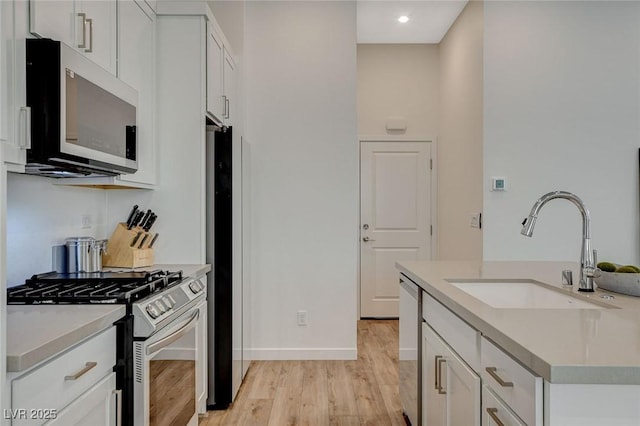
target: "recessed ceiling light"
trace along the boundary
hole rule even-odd
[[[401,23],[407,23],[409,21],[409,17],[405,15],[398,17],[398,21]]]

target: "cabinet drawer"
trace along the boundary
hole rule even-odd
[[[543,418],[542,401],[542,378],[536,376],[504,352],[489,340],[483,337],[481,341],[481,376],[484,384],[492,389],[525,423],[531,426],[542,425]]]
[[[461,358],[465,360],[474,371],[479,371],[480,365],[480,333],[469,325],[427,293],[423,291],[423,318],[454,350]]]
[[[116,335],[115,326],[105,331],[64,353],[38,368],[12,381],[12,409],[25,409],[28,414],[31,409],[41,409],[60,410],[77,398],[103,378],[112,372],[116,361]],[[13,422],[14,425],[34,425],[41,424],[43,420],[31,419],[18,419]]]
[[[491,392],[487,386],[483,386],[482,393],[482,426],[497,426],[501,424],[505,426],[526,426],[505,404]]]

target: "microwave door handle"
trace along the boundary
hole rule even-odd
[[[196,308],[196,310],[186,325],[182,327],[175,332],[161,339],[156,342],[149,345],[146,350],[146,355],[151,355],[156,352],[174,342],[194,328],[199,317],[200,310]]]

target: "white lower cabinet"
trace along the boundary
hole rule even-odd
[[[50,421],[47,425],[56,426],[81,426],[85,425],[100,426],[107,426],[118,424],[116,420],[116,410],[114,410],[118,403],[120,398],[118,393],[115,389],[116,383],[115,373],[111,373],[96,384],[73,402],[58,413],[54,419]]]
[[[422,421],[423,426],[442,425],[453,425],[480,426],[480,413],[481,393],[480,378],[427,323],[423,323],[422,337],[423,353],[422,359],[423,365],[422,396],[423,400]]]
[[[41,425],[47,423],[59,425],[115,425],[119,408],[116,402],[118,396],[113,369],[116,362],[116,327],[110,327],[59,355],[15,377],[8,377],[11,382],[11,395],[12,405],[11,409],[12,425],[29,426]]]
[[[428,293],[423,292],[422,361],[422,426],[454,426],[519,425],[540,426],[543,418],[542,379],[523,367],[489,340],[483,337],[481,333],[444,306]]]
[[[482,426],[526,426],[500,399],[492,393],[487,386],[483,386],[482,393]]]
[[[464,314],[458,315],[441,303],[427,292],[423,290],[422,305],[422,328],[417,331],[422,345],[422,354],[419,358],[421,375],[422,426],[599,426],[603,425],[630,426],[640,426],[640,384],[611,384],[550,383],[527,368],[506,350],[495,342],[464,320]]]
[[[541,377],[535,375],[514,360],[489,340],[483,337],[481,343],[481,375],[484,384],[493,390],[495,394],[511,408],[528,426],[543,426],[543,381]]]

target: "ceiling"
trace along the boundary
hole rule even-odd
[[[466,4],[467,0],[422,0],[406,1],[384,0],[357,0],[357,43],[439,43]],[[409,21],[403,24],[398,21],[399,16],[409,16]]]

